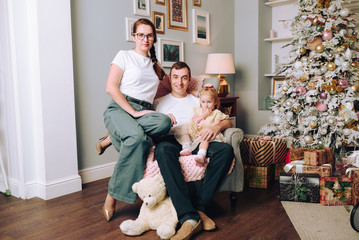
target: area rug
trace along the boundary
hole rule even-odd
[[[350,212],[353,206],[324,206],[320,204],[297,202],[281,201],[282,204],[286,212],[299,235],[304,240],[332,240],[330,239],[337,240],[359,239],[359,233],[352,228],[350,224]]]

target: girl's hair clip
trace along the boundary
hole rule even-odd
[[[212,84],[208,83],[204,85],[204,87],[209,88],[214,88],[214,86]]]

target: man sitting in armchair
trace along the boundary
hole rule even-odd
[[[232,146],[226,143],[216,142],[210,142],[207,155],[210,159],[204,179],[200,184],[191,184],[197,188],[192,190],[186,183],[182,174],[180,164],[178,160],[182,146],[178,143],[173,135],[169,135],[160,139],[156,142],[155,157],[157,161],[167,189],[176,210],[178,218],[181,227],[172,239],[176,240],[189,239],[194,234],[202,230],[212,230],[216,228],[215,224],[205,213],[220,182],[226,175],[230,168],[234,155]],[[171,67],[170,76],[170,80],[172,91],[167,95],[156,100],[154,104],[157,111],[164,113],[170,116],[173,125],[177,126],[189,122],[193,115],[193,107],[199,107],[199,99],[187,93],[187,89],[190,83],[191,75],[190,69],[186,63],[182,62],[178,62]],[[211,141],[215,136],[226,128],[230,128],[232,124],[230,120],[222,120],[220,124],[204,130],[200,133],[200,137],[204,140]],[[189,188],[194,193],[194,197],[190,197]],[[198,147],[191,153],[196,154],[198,151]]]

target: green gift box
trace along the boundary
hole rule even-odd
[[[274,169],[273,165],[265,167],[256,166],[252,165],[244,165],[244,168],[246,185],[250,187],[257,188],[268,188],[272,179]]]

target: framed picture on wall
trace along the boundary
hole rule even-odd
[[[164,34],[165,32],[165,22],[164,24],[165,18],[164,13],[153,11],[152,13],[153,21],[152,19],[154,26],[155,24],[156,32],[156,33],[160,34]]]
[[[159,60],[160,62],[163,67],[170,67],[175,63],[179,61],[184,61],[184,45],[183,41],[174,40],[166,39],[159,38],[158,45],[157,49],[159,49]]]
[[[133,37],[133,24],[135,23],[136,19],[126,17],[126,41],[130,41],[134,42]]]
[[[272,94],[273,96],[280,91],[280,89],[285,83],[285,82],[287,79],[283,77],[273,77],[272,80]]]
[[[144,16],[150,17],[150,5],[149,0],[133,0],[134,6],[134,13],[135,15]]]
[[[188,30],[187,9],[187,0],[167,0],[167,24],[169,29],[174,29],[178,30],[187,31]]]
[[[209,17],[209,13],[201,10],[193,9],[193,15],[192,13],[193,19],[193,42],[199,44],[209,45],[210,43],[210,32]]]
[[[201,7],[201,0],[193,0],[193,6]]]
[[[161,5],[165,5],[165,0],[155,0],[155,3]]]

